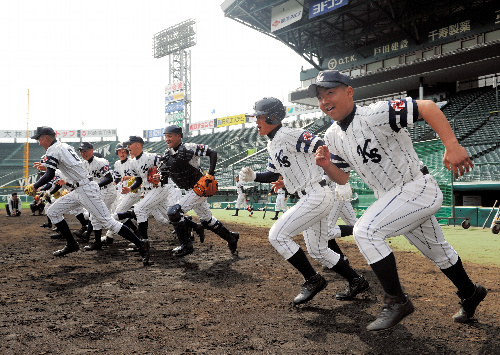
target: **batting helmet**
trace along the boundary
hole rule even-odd
[[[123,143],[118,143],[115,148],[115,153],[118,154],[118,150],[125,149],[127,152],[128,154],[128,146],[124,146]]]
[[[285,108],[280,100],[276,98],[270,97],[266,97],[256,102],[253,108],[254,112],[250,114],[247,114],[247,116],[256,117],[264,114],[266,115],[265,120],[266,124],[274,125],[278,124],[285,118],[286,112]]]
[[[183,137],[182,128],[176,125],[172,125],[165,127],[163,134],[171,133],[178,134],[182,137]]]

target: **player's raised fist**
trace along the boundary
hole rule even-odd
[[[323,167],[327,166],[330,161],[330,155],[328,147],[325,145],[318,147],[318,148],[315,154],[315,161],[317,165]]]

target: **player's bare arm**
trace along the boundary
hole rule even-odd
[[[459,143],[453,131],[444,114],[434,102],[430,100],[416,100],[419,110],[419,117],[423,118],[433,129],[439,136],[445,147],[445,153],[443,158],[443,162],[445,166],[449,171],[452,170],[455,177],[456,178],[463,175],[473,168],[473,164],[466,150]]]
[[[343,185],[347,183],[349,179],[350,174],[343,171],[337,167],[331,162],[330,157],[330,153],[328,147],[325,145],[318,147],[318,148],[315,154],[315,160],[317,165],[323,168],[324,171],[330,179],[338,184]]]

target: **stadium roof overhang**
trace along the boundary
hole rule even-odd
[[[410,64],[382,70],[375,73],[357,77],[352,79],[352,84],[354,88],[354,100],[356,101],[384,95],[418,89],[421,83],[427,86],[432,86],[438,83],[458,81],[463,81],[492,73],[498,72],[500,67],[500,40],[484,45],[479,45],[473,48],[464,50],[458,50],[431,58],[413,62]],[[317,106],[317,99],[308,97],[306,87],[290,93],[290,101],[296,103]]]
[[[465,18],[474,23],[484,24],[487,16],[493,16],[498,9],[495,0],[473,0],[463,1],[441,0],[352,0],[330,1],[302,0],[227,0],[222,3],[221,7],[226,16],[242,24],[278,40],[290,48],[312,65],[313,72],[327,68],[328,60],[334,56],[346,53],[353,53],[361,58],[368,59],[373,53],[373,48],[403,37],[408,40],[408,49],[423,48],[428,38],[428,34],[440,23],[458,23]],[[480,46],[460,53],[453,53],[419,61],[355,78],[356,92],[356,100],[404,91],[418,88],[422,76],[424,83],[430,85],[436,82],[449,82],[468,79],[496,72],[500,66],[498,58],[486,52],[490,50],[498,52],[498,43],[486,50]],[[284,8],[290,5],[301,11],[299,16],[284,12],[281,18],[285,25],[272,26],[277,22],[274,10]],[[302,95],[303,89],[291,93],[291,101],[311,105],[314,101]],[[331,11],[318,10],[319,15],[312,15],[312,10],[321,4],[342,4]]]

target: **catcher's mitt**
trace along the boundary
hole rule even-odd
[[[132,186],[135,181],[135,177],[133,175],[131,178],[127,180],[127,185],[128,187]],[[138,189],[135,189],[130,192],[137,193],[138,191]]]
[[[157,184],[158,186],[158,181],[155,181],[153,176],[156,174],[158,174],[158,170],[156,166],[151,167],[153,168],[148,169],[147,177],[147,181],[151,183],[156,186]]]
[[[214,176],[212,175],[207,175],[209,174],[202,176],[198,181],[193,188],[193,190],[198,196],[207,197],[213,196],[217,191],[218,189],[218,183]]]
[[[36,193],[36,191],[34,187],[34,184],[30,184],[25,186],[24,191],[26,195],[34,197]]]

